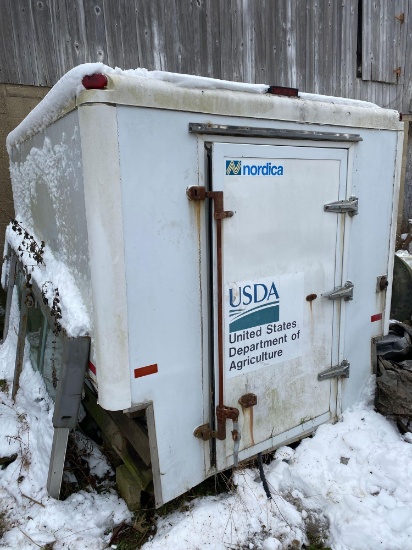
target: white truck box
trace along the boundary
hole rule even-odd
[[[88,67],[73,71],[70,95],[59,82],[40,106],[8,140],[17,221],[39,242],[44,241],[50,258],[68,271],[77,293],[67,289],[58,269],[46,275],[62,297],[62,327],[70,336],[91,335],[91,350],[88,375],[97,391],[100,406],[111,411],[133,411],[150,407],[148,425],[156,504],[166,503],[216,472],[311,433],[318,425],[338,419],[341,411],[355,403],[370,376],[372,341],[387,332],[388,326],[403,126],[397,113],[362,102],[302,94],[296,98],[268,94],[265,87],[157,73],[118,73],[98,66],[108,81],[104,89],[77,90]],[[78,310],[90,317],[90,323],[75,320]],[[11,229],[7,240],[14,245]]]

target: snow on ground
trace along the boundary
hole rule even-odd
[[[0,458],[18,454],[17,459],[0,471],[0,548],[26,550],[42,547],[51,543],[53,550],[67,549],[74,550],[99,550],[107,547],[106,537],[115,525],[131,517],[124,502],[113,490],[100,495],[93,491],[82,491],[72,495],[66,501],[57,501],[47,496],[46,486],[53,431],[52,424],[53,404],[48,396],[39,374],[32,369],[30,361],[26,359],[20,382],[20,387],[15,404],[11,401],[10,392],[0,392]],[[14,358],[17,340],[18,316],[16,300],[14,300],[10,326],[7,340],[0,347],[0,380],[6,380],[11,388],[14,368]],[[1,536],[1,524],[5,524],[10,528]]]
[[[328,543],[334,550],[403,550],[412,548],[412,480],[410,475],[412,460],[412,446],[400,435],[395,426],[373,410],[367,395],[363,402],[345,413],[342,421],[334,425],[321,425],[314,437],[304,440],[294,452],[289,446],[278,449],[273,462],[265,467],[267,479],[273,496],[273,500],[267,500],[256,471],[251,469],[241,470],[235,475],[236,491],[231,495],[198,500],[189,512],[175,514],[160,520],[156,537],[144,546],[144,550],[183,550],[187,548],[216,550],[239,547],[246,542],[245,548],[268,550],[294,547],[299,548],[306,538],[305,531],[312,532],[316,538],[318,530],[329,532]]]
[[[344,413],[342,420],[334,425],[321,425],[313,438],[306,439],[294,450],[289,447],[278,448],[273,461],[264,468],[273,498],[268,501],[256,469],[242,467],[233,475],[233,486],[228,493],[192,500],[181,510],[157,518],[157,534],[144,546],[144,550],[216,550],[243,549],[278,550],[288,548],[299,548],[308,543],[307,533],[311,533],[315,539],[323,533],[327,535],[327,544],[335,550],[403,550],[412,548],[412,448],[409,436],[401,436],[393,424],[374,411],[372,405],[373,383],[361,403]],[[66,501],[57,501],[48,497],[45,489],[52,436],[52,404],[46,393],[41,379],[26,360],[16,403],[11,403],[10,392],[0,391],[0,458],[17,453],[17,459],[0,471],[0,530],[3,522],[8,528],[0,540],[0,548],[26,550],[51,545],[47,548],[78,550],[107,548],[113,526],[131,518],[124,503],[111,489],[101,495],[92,489],[72,494]],[[0,348],[0,378],[11,384],[14,365],[18,312],[14,301],[8,338]]]

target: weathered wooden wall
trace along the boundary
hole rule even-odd
[[[52,86],[67,70],[80,63],[98,61],[123,68],[142,67],[202,75],[238,81],[272,83],[296,87],[303,91],[359,98],[408,112],[412,89],[412,0],[0,0],[0,82]]]
[[[412,0],[0,0],[0,84],[50,87],[66,72],[80,63],[100,61],[114,67],[129,68],[144,67],[239,81],[282,85],[296,87],[302,91],[363,99],[407,113],[412,112]],[[4,139],[10,124],[2,125],[3,144],[0,148],[0,245],[2,249],[3,226],[12,214]],[[404,227],[408,218],[412,218],[412,171],[409,164],[405,179]],[[14,116],[14,123],[27,112],[23,109]],[[26,91],[20,86],[21,94],[33,94],[33,90]]]

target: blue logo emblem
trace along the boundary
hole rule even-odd
[[[241,170],[242,164],[241,160],[226,160],[226,175],[241,175]]]
[[[226,160],[226,176],[284,176],[284,166],[272,164],[272,162],[265,160],[260,161],[256,159],[256,164],[247,164],[239,160]]]

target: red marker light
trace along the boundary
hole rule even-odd
[[[87,75],[83,77],[82,82],[83,86],[87,89],[105,89],[108,83],[108,80],[106,75],[98,73],[96,73],[91,75]]]
[[[280,86],[270,86],[267,91],[267,93],[274,95],[281,95],[289,97],[298,97],[298,94],[299,90],[295,88],[286,87]]]

